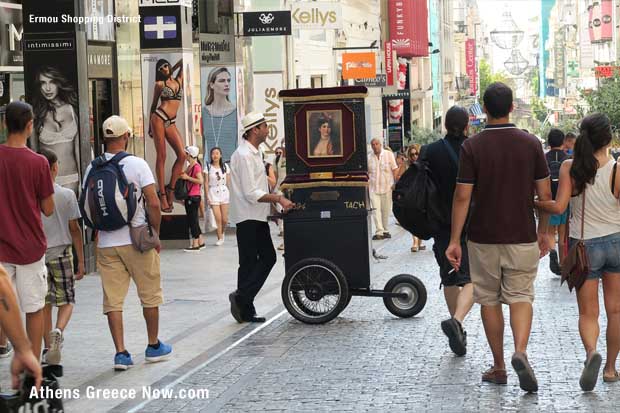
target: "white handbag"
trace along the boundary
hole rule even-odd
[[[217,223],[214,215],[213,208],[209,207],[205,217],[206,223],[205,228],[207,233],[208,232],[212,232],[216,230],[217,228]]]

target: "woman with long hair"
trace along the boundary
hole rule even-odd
[[[207,95],[204,102],[203,118],[202,124],[206,148],[220,148],[220,153],[224,159],[230,159],[237,145],[237,125],[236,106],[230,100],[230,95],[232,79],[231,72],[225,67],[218,67],[211,70],[208,77],[207,86]]]
[[[585,282],[577,291],[577,297],[579,312],[579,330],[586,353],[586,360],[580,379],[580,386],[585,391],[590,391],[595,387],[603,357],[596,351],[599,334],[599,296],[598,292],[599,280],[602,280],[604,303],[607,316],[607,355],[602,378],[606,382],[618,382],[620,378],[615,366],[620,346],[620,203],[620,169],[608,153],[612,138],[612,133],[608,116],[596,112],[584,118],[580,125],[580,131],[575,146],[573,159],[565,160],[560,167],[559,186],[555,201],[536,202],[536,206],[545,211],[555,214],[562,213],[570,203],[569,247],[583,237],[589,263],[589,273]]]
[[[33,100],[34,122],[34,132],[38,139],[38,149],[45,149],[53,151],[58,157],[59,172],[56,181],[59,185],[71,189],[77,193],[80,181],[79,172],[80,147],[78,122],[77,118],[78,108],[77,94],[73,86],[60,70],[52,66],[43,66],[35,76],[35,87]]]
[[[196,146],[187,146],[185,150],[188,166],[186,170],[180,175],[179,179],[185,180],[188,188],[188,197],[184,201],[188,224],[188,228],[192,238],[191,247],[184,249],[188,252],[199,251],[205,247],[202,237],[202,232],[199,223],[199,210],[201,202],[201,187],[204,181],[202,171],[202,166],[198,160],[199,150]]]
[[[229,171],[227,166],[223,160],[221,148],[213,147],[210,152],[209,162],[206,164],[206,168],[204,172],[206,179],[205,190],[204,190],[207,206],[212,209],[217,225],[217,240],[215,245],[219,246],[224,243],[226,225],[228,225],[228,210],[230,195],[228,187],[229,175]]]
[[[421,146],[418,144],[413,144],[408,147],[407,152],[407,161],[409,165],[410,165],[418,160]],[[424,245],[422,240],[412,235],[412,245],[410,251],[413,252],[417,252],[420,250],[425,250],[426,246]]]
[[[183,140],[176,126],[176,119],[183,95],[183,74],[182,69],[183,62],[181,58],[173,67],[166,59],[159,59],[156,64],[156,78],[151,109],[149,135],[153,138],[156,152],[156,171],[162,212],[173,212],[172,196],[176,182],[183,171],[183,166],[185,158]],[[177,156],[172,168],[169,185],[165,185],[166,141],[171,146]],[[176,77],[173,75],[177,72]]]
[[[340,144],[339,140],[334,140],[331,135],[334,124],[332,119],[327,116],[321,116],[317,123],[318,127],[313,135],[311,143],[311,156],[336,156],[341,154]]]

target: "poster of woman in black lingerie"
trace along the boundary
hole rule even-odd
[[[155,170],[162,212],[173,212],[174,188],[177,180],[183,171],[185,156],[184,149],[191,134],[185,112],[187,95],[184,80],[184,55],[180,53],[142,55],[143,95],[145,118],[145,130],[152,141],[152,148],[147,142],[147,161],[150,161],[149,148],[155,149]]]

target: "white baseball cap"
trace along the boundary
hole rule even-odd
[[[113,115],[108,118],[104,121],[102,126],[103,134],[103,138],[116,138],[122,135],[127,132],[132,133],[132,131],[125,119],[117,115]]]
[[[242,120],[242,125],[244,133],[266,121],[263,113],[257,112],[249,112]]]
[[[185,148],[185,152],[194,158],[197,158],[199,154],[199,148],[195,146],[186,146]]]

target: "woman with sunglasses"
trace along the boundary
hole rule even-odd
[[[417,161],[420,153],[420,144],[414,144],[408,147],[407,155],[408,166]],[[411,248],[411,252],[417,252],[420,250],[425,250],[426,246],[422,244],[422,240],[412,235],[413,239],[413,243]]]
[[[172,212],[173,208],[172,201],[172,196],[176,182],[182,173],[185,157],[183,140],[176,126],[177,113],[180,107],[183,96],[183,83],[182,58],[173,67],[166,59],[159,59],[156,64],[156,79],[154,88],[153,99],[150,112],[149,136],[153,137],[156,153],[156,163],[155,170],[156,174],[162,212]],[[171,146],[177,157],[172,168],[169,185],[165,185],[166,142]]]
[[[206,180],[205,189],[205,198],[208,206],[212,209],[217,225],[217,237],[216,246],[220,246],[224,243],[225,229],[228,223],[228,209],[230,196],[228,187],[229,175],[229,171],[222,158],[222,150],[218,147],[213,147],[210,152],[210,156],[205,173]]]

